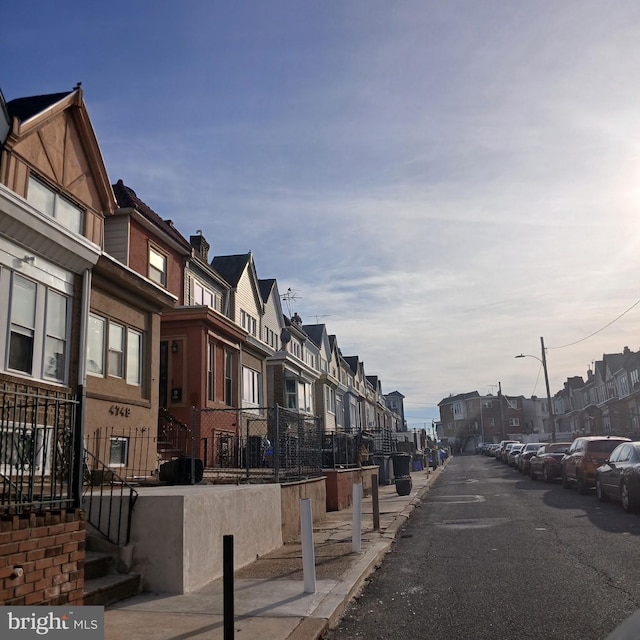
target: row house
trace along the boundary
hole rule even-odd
[[[603,354],[602,359],[595,361],[593,368],[588,370],[586,380],[579,376],[569,377],[562,388],[553,398],[557,433],[569,439],[581,435],[621,435],[637,439],[640,435],[640,352],[633,352],[626,346],[621,353]]]
[[[9,297],[5,329],[9,339],[7,352],[2,354],[6,378],[41,392],[68,393],[85,401],[81,406],[84,418],[80,423],[85,432],[75,435],[96,445],[88,453],[126,472],[126,450],[131,433],[156,431],[158,402],[157,376],[160,314],[175,303],[175,298],[154,282],[103,250],[107,224],[119,209],[83,99],[82,89],[78,86],[73,91],[14,100],[5,105],[11,127],[2,147],[1,182],[11,191],[6,195],[22,209],[19,226],[2,224],[2,232],[11,253],[20,255],[20,264],[14,259],[2,269],[3,284],[0,290]],[[152,469],[155,452],[151,447],[144,456]],[[108,435],[115,429],[119,435]]]
[[[490,395],[482,396],[476,391],[449,396],[439,402],[439,408],[441,429],[440,436],[447,439],[452,443],[465,448],[469,442],[494,442],[514,436],[522,437],[528,431],[524,417],[524,400],[523,396]]]

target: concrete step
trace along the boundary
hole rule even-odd
[[[122,574],[114,573],[86,580],[85,578],[84,595],[84,605],[97,605],[106,606],[133,596],[139,593],[141,588],[141,575],[134,573]]]
[[[94,550],[88,549],[85,556],[84,579],[84,605],[99,605],[106,606],[133,596],[141,591],[141,576],[135,572],[119,573],[116,568],[116,561],[112,554]]]

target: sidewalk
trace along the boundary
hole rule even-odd
[[[358,592],[369,575],[380,565],[385,554],[424,494],[429,490],[445,467],[441,466],[436,470],[411,473],[413,487],[410,496],[398,496],[394,485],[379,487],[380,531],[373,531],[372,497],[363,499],[362,516],[361,553],[352,552],[352,508],[328,513],[326,519],[314,526],[314,539],[316,574],[316,593],[304,593],[301,544],[288,544],[234,573],[235,636],[236,640],[312,640],[318,638],[339,619],[350,599]],[[105,640],[223,640],[223,580],[219,579],[194,592],[182,595],[144,593],[107,608],[105,612]]]

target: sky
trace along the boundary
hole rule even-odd
[[[210,256],[253,252],[259,278],[276,278],[282,295],[291,288],[290,309],[310,324],[325,323],[345,356],[359,355],[367,374],[379,376],[384,392],[401,391],[409,428],[420,428],[438,418],[437,404],[452,394],[471,392],[545,396],[540,337],[544,338],[552,394],[571,376],[582,376],[603,354],[640,349],[640,236],[640,2],[577,0],[399,0],[285,0],[242,2],[235,0],[114,0],[102,3],[33,0],[4,11],[0,31],[0,87],[6,99],[71,90],[80,81],[111,182],[121,179],[162,217],[171,220],[186,238],[200,229],[211,245]]]

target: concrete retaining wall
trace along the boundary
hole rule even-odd
[[[326,477],[322,477],[303,481],[283,484],[281,486],[281,502],[282,534],[283,542],[289,542],[298,538],[301,532],[300,519],[300,499],[311,499],[312,514],[314,523],[322,521],[326,518]]]
[[[234,565],[236,569],[253,562],[257,555],[263,555],[283,545],[280,485],[268,485],[220,485],[184,487],[141,488],[135,505],[131,537],[134,547],[132,568],[143,575],[143,590],[173,593],[189,593],[222,576],[223,560],[223,535],[234,535]]]

